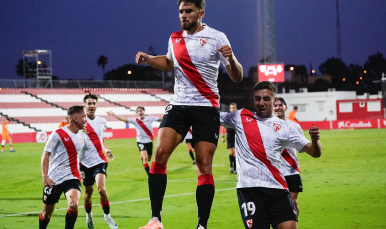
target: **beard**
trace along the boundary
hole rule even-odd
[[[183,30],[187,30],[188,31],[192,29],[198,25],[198,22],[196,21],[194,21],[191,23],[186,24],[188,25],[184,25],[182,21],[180,24],[180,25]]]

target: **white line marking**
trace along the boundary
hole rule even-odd
[[[150,198],[142,198],[144,199],[129,200],[117,202],[110,202],[111,206],[113,204],[118,204],[125,203],[142,201],[146,200],[150,200]],[[15,216],[32,214],[41,213],[41,211],[37,211],[33,212],[19,213],[15,214],[5,215],[0,216],[0,218],[3,217],[8,217]],[[195,193],[189,193],[179,194],[164,196],[164,198],[174,197],[191,195],[195,195],[197,193],[193,192]],[[234,188],[230,188],[215,190],[216,192],[223,191],[232,190],[236,189],[235,186]],[[68,210],[68,208],[61,208],[59,209],[55,209],[54,211]],[[93,206],[100,206],[100,204],[93,204]],[[80,208],[84,208],[84,206],[79,206],[78,209]]]

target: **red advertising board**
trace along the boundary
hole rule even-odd
[[[335,129],[354,129],[373,128],[379,128],[378,125],[378,119],[366,119],[362,120],[340,120],[332,121],[332,128]]]
[[[284,67],[284,64],[277,63],[275,64],[262,64],[258,65],[258,77],[259,81],[281,82],[283,82],[285,81]]]

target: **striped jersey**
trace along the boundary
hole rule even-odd
[[[79,134],[75,134],[72,132],[65,126],[51,133],[45,146],[44,151],[50,152],[49,160],[48,177],[56,183],[55,185],[58,185],[67,180],[76,179],[80,179],[78,157],[82,150],[84,143],[84,141]]]
[[[193,34],[188,34],[185,30],[173,33],[170,38],[168,44],[168,50],[166,58],[174,62],[175,79],[174,94],[169,104],[178,105],[207,106],[219,107],[219,91],[217,86],[218,70],[220,62],[225,66],[229,65],[228,60],[217,50],[222,46],[230,44],[225,34],[205,25],[203,30]]]
[[[283,151],[281,155],[281,168],[284,175],[285,176],[300,174],[299,161],[299,160],[296,153],[296,149],[295,149],[291,147],[286,147]],[[293,125],[297,131],[303,135],[303,132],[299,124],[288,119],[286,119],[286,121]]]
[[[98,116],[94,116],[96,117],[92,120],[87,117],[87,122],[86,127],[88,134],[85,134],[81,132],[77,133],[85,137],[85,146],[83,149],[84,153],[80,156],[80,163],[86,167],[89,168],[99,164],[107,162],[107,159],[104,153],[103,146],[103,132],[105,128],[106,124],[106,119]]]
[[[139,118],[128,118],[128,123],[130,123],[134,124],[137,135],[137,142],[143,143],[147,143],[152,142],[154,137],[153,134],[152,122],[157,121],[160,119],[158,117],[150,116],[145,116],[145,117],[143,120]]]
[[[281,163],[281,152],[287,147],[291,147],[300,151],[304,146],[310,142],[289,123],[276,117],[266,118],[261,118],[255,114],[245,109],[242,109],[231,113],[220,112],[220,122],[226,127],[230,127],[236,129],[236,136],[235,145],[237,169],[238,179],[237,188],[258,187],[274,188],[279,189],[284,189],[288,190],[287,184],[280,169]]]

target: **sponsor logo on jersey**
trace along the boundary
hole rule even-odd
[[[201,46],[205,46],[208,42],[208,38],[201,38],[200,41]]]
[[[69,141],[69,138],[65,138],[64,136],[64,140],[67,141]]]
[[[180,39],[176,39],[176,43],[181,43],[179,42],[183,39],[181,37]]]
[[[273,127],[275,131],[279,131],[281,129],[281,125],[275,123],[274,122]]]
[[[253,219],[248,219],[250,220],[246,220],[246,225],[247,223],[248,228],[252,228],[253,224]]]
[[[249,119],[248,118],[247,116],[246,118],[246,122],[250,122],[254,119],[253,118]]]

